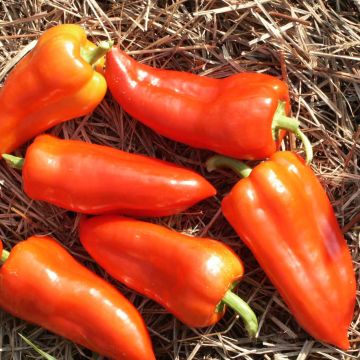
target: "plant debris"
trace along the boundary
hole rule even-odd
[[[359,168],[360,150],[360,6],[357,0],[330,1],[258,0],[251,1],[193,0],[103,0],[55,0],[37,1],[3,0],[0,5],[0,81],[4,80],[13,67],[32,48],[43,31],[60,23],[74,23],[82,25],[94,42],[111,39],[139,61],[156,67],[186,71],[206,76],[220,78],[245,71],[256,71],[278,76],[288,83],[292,102],[292,115],[301,121],[302,128],[314,145],[314,159],[312,166],[326,190],[349,245],[358,278],[360,265],[360,172]],[[55,126],[49,133],[68,139],[79,139],[174,162],[201,172],[219,190],[218,197],[205,201],[177,216],[149,220],[191,235],[215,237],[231,245],[245,262],[246,275],[238,288],[238,293],[249,302],[259,318],[260,328],[259,335],[255,341],[247,338],[242,323],[230,310],[216,326],[203,329],[189,329],[155,303],[135,293],[112,279],[90,259],[78,241],[77,228],[80,216],[41,202],[32,201],[22,192],[21,173],[0,163],[0,236],[6,250],[12,248],[17,242],[34,234],[50,234],[66,246],[77,259],[115,285],[134,303],[142,314],[149,329],[158,359],[188,360],[253,359],[360,359],[360,295],[359,290],[353,321],[349,330],[351,350],[344,352],[326,344],[315,341],[300,328],[250,252],[239,239],[219,211],[220,201],[237,180],[236,176],[224,171],[207,174],[204,163],[211,153],[186,146],[161,137],[126,114],[108,93],[103,103],[90,115]],[[1,312],[0,360],[35,358],[39,354],[17,334],[22,334],[40,349],[57,359],[95,359],[91,352],[45,330]],[[296,138],[288,134],[284,147],[304,153],[295,146]],[[25,146],[14,154],[25,155]]]

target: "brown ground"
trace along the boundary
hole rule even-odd
[[[326,1],[261,0],[251,1],[165,1],[141,0],[125,1],[66,0],[37,1],[3,0],[0,5],[0,82],[4,79],[9,71],[45,29],[60,23],[78,23],[85,27],[95,42],[112,38],[137,59],[154,66],[181,70],[214,77],[223,77],[243,71],[259,71],[282,77],[290,86],[293,116],[297,117],[314,145],[315,156],[312,166],[329,195],[351,251],[358,276],[359,268],[360,175],[359,170],[360,62],[360,4],[358,0]],[[202,203],[182,214],[154,221],[188,234],[218,238],[232,245],[244,260],[247,274],[237,292],[248,301],[260,317],[260,333],[256,342],[246,338],[242,324],[231,311],[216,326],[203,330],[189,329],[164,311],[160,306],[138,295],[109,279],[133,301],[143,315],[150,331],[158,359],[298,359],[358,359],[360,355],[359,296],[349,335],[353,347],[346,354],[328,345],[316,342],[299,327],[251,254],[239,240],[218,210],[220,200],[237,180],[230,172],[206,174],[204,163],[209,154],[163,138],[131,118],[107,95],[105,101],[89,116],[60,125],[49,132],[64,138],[82,139],[164,159],[195,169],[207,177],[219,190],[218,196]],[[44,203],[32,201],[22,193],[21,174],[2,163],[0,168],[1,191],[0,212],[0,236],[7,250],[31,234],[50,234],[67,246],[75,257],[92,269],[108,278],[99,267],[90,260],[77,239],[78,216]],[[57,359],[100,358],[38,327],[30,325],[1,312],[0,343],[0,359],[28,359],[40,356],[17,335],[22,334]],[[296,149],[295,140],[292,136],[285,147]],[[24,154],[25,146],[18,154]]]

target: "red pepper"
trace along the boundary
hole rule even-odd
[[[347,330],[352,319],[356,294],[355,277],[350,254],[345,240],[338,225],[334,212],[324,190],[312,170],[296,155],[290,152],[277,152],[269,160],[262,163],[252,170],[238,161],[218,156],[209,160],[208,165],[209,170],[219,167],[230,167],[246,178],[239,181],[222,203],[222,209],[225,216],[244,242],[252,251],[260,264],[283,298],[300,325],[316,339],[330,343],[344,349],[349,349]]]
[[[9,162],[20,161],[19,167],[23,167],[23,184],[25,193],[32,199],[46,201],[66,209],[88,214],[96,214],[114,212],[139,216],[163,216],[177,213],[216,193],[215,188],[201,176],[195,172],[167,162],[125,152],[108,147],[71,140],[61,140],[48,135],[43,135],[36,138],[32,145],[28,148],[24,162],[10,155],[3,155]]]
[[[3,264],[0,269],[0,307],[15,316],[43,327],[74,342],[84,346],[98,353],[117,360],[155,360],[149,336],[142,318],[134,306],[113,287],[81,265],[62,247],[50,237],[38,237],[34,236],[17,244],[10,253],[2,251],[2,260]]]
[[[16,65],[7,78],[4,85],[0,90],[0,154],[11,152],[31,138],[57,124],[92,112],[104,97],[107,86],[104,77],[97,71],[102,62],[101,58],[109,48],[110,44],[104,43],[99,47],[87,40],[85,31],[80,26],[71,24],[63,24],[52,28],[44,32],[37,43],[35,48]]]
[[[230,291],[243,275],[243,266],[240,260],[232,250],[222,243],[211,239],[190,237],[170,230],[160,226],[123,217],[109,216],[102,216],[89,219],[83,219],[80,225],[80,239],[83,245],[93,258],[112,276],[138,292],[145,295],[158,302],[185,324],[192,327],[202,327],[214,324],[224,315],[226,304],[234,308],[245,321],[245,326],[250,336],[254,336],[257,331],[257,320],[255,315],[247,304]]]
[[[158,69],[138,63],[118,48],[113,48],[107,53],[105,75],[110,91],[118,102],[128,113],[159,133],[174,140],[199,148],[209,149],[222,154],[243,159],[262,159],[268,157],[278,149],[279,129],[286,129],[294,132],[305,144],[307,155],[307,160],[311,162],[312,154],[311,146],[305,136],[299,129],[299,123],[294,119],[287,117],[290,107],[288,89],[285,83],[269,75],[253,73],[242,73],[223,79],[214,79],[183,72]]]

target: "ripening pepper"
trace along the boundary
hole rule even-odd
[[[155,360],[150,338],[142,318],[135,307],[121,294],[112,286],[77,262],[68,252],[53,239],[49,237],[38,237],[34,236],[17,244],[10,253],[2,250],[0,274],[0,307],[15,316],[45,328],[74,342],[112,359],[121,360]]]
[[[230,291],[242,277],[244,269],[241,261],[229,247],[222,243],[213,239],[192,237],[181,234],[161,226],[128,218],[108,215],[84,219],[80,223],[80,241],[92,257],[112,276],[138,292],[158,302],[185,324],[191,327],[204,327],[216,323],[225,313],[225,303],[238,312],[243,319],[248,333],[251,337],[256,334],[258,326],[256,316],[246,302]]]
[[[22,167],[23,173],[23,185],[25,193],[34,200],[42,200],[69,210],[88,214],[119,213],[140,216],[163,216],[175,214],[216,193],[214,187],[201,176],[195,172],[167,162],[139,155],[127,153],[110,147],[72,140],[62,140],[49,135],[39,135],[28,149],[24,160],[10,155],[2,155],[9,162],[18,162],[18,167]]]
[[[296,154],[289,152],[277,152],[267,161],[263,162],[252,170],[241,162],[217,155],[208,161],[208,170],[220,167],[229,167],[245,178],[239,181],[228,195],[222,201],[223,214],[255,256],[259,263],[275,286],[301,326],[316,339],[335,345],[343,349],[349,349],[347,330],[353,317],[356,292],[355,277],[350,254],[327,195],[312,170]]]
[[[11,152],[24,143],[38,134],[61,122],[92,112],[104,97],[107,87],[105,79],[93,66],[99,71],[103,62],[102,57],[109,48],[110,44],[104,43],[99,47],[87,40],[85,31],[78,25],[67,24],[57,26],[45,31],[38,41],[34,49],[20,61],[10,73],[0,91],[0,154]]]
[[[107,53],[105,75],[111,93],[121,106],[131,115],[160,134],[177,141],[199,148],[209,149],[218,153],[242,159],[261,159],[266,158],[276,151],[283,134],[280,129],[290,130],[304,141],[307,157],[307,161],[311,161],[312,155],[311,145],[306,137],[300,130],[298,120],[285,116],[291,111],[287,84],[270,75],[253,73],[241,73],[222,79],[210,78],[184,72],[157,69],[137,62],[115,46]]]

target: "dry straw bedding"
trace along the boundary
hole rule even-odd
[[[360,143],[359,119],[360,113],[360,4],[359,0],[317,1],[269,0],[241,1],[131,0],[127,1],[63,0],[3,0],[0,4],[0,77],[2,82],[15,63],[29,50],[43,30],[60,23],[80,23],[95,41],[112,38],[137,59],[152,66],[181,70],[218,78],[244,71],[264,72],[283,78],[290,87],[293,116],[297,117],[314,145],[315,156],[312,166],[329,195],[351,251],[357,276],[359,272],[360,175],[359,171]],[[246,338],[242,324],[231,311],[215,326],[201,330],[187,328],[153,302],[136,294],[108,277],[89,257],[78,243],[77,229],[79,216],[47,204],[29,200],[22,191],[21,173],[0,164],[0,237],[8,249],[31,234],[50,234],[63,243],[76,258],[117,286],[138,307],[148,326],[158,359],[358,359],[360,355],[359,296],[349,334],[353,348],[346,353],[313,340],[299,327],[251,254],[241,242],[219,212],[219,202],[238,178],[228,172],[207,174],[203,162],[210,154],[163,138],[130,117],[108,96],[91,115],[55,127],[49,132],[63,138],[80,139],[175,162],[198,171],[208,178],[219,190],[217,197],[208,200],[179,215],[150,221],[156,222],[191,235],[215,237],[233,246],[245,262],[246,275],[237,292],[252,305],[260,318],[260,334],[255,342]],[[100,358],[53,334],[1,312],[0,343],[0,359],[29,359],[39,357],[17,334],[23,334],[56,359]],[[286,149],[296,149],[295,139],[291,135],[286,142]],[[26,145],[18,153],[24,155]]]

